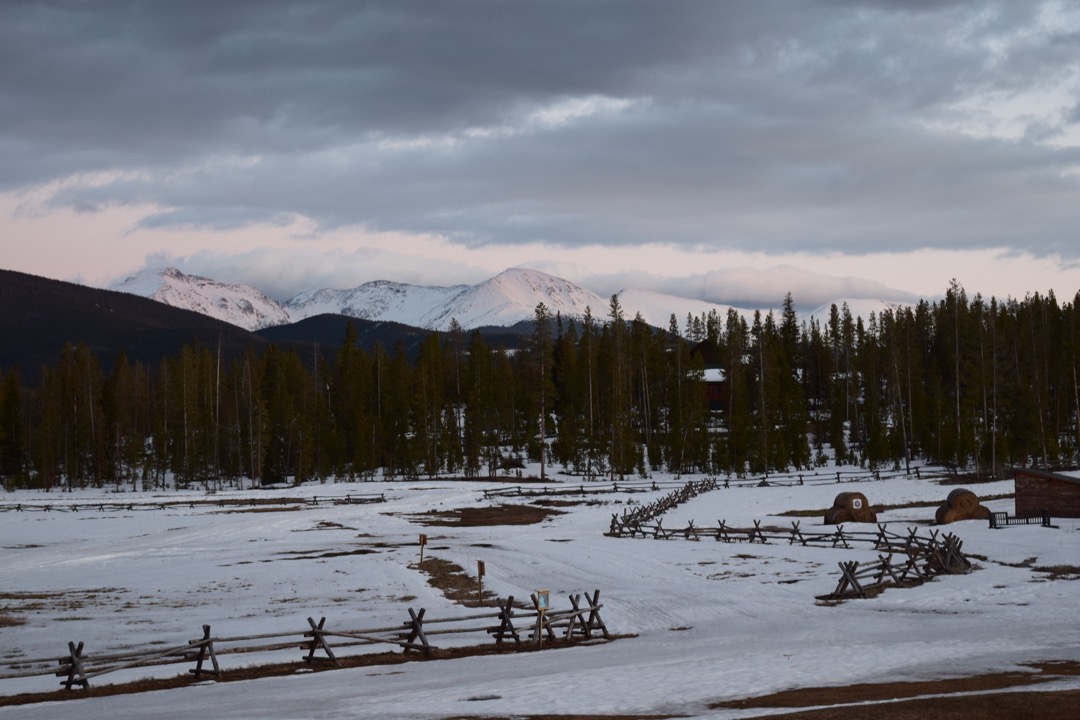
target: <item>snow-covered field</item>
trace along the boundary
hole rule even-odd
[[[949,525],[975,559],[976,571],[833,606],[814,601],[836,588],[839,561],[877,559],[870,546],[853,549],[604,537],[612,514],[666,493],[601,495],[536,525],[426,528],[408,516],[429,511],[491,505],[481,492],[498,484],[437,480],[386,483],[314,485],[278,491],[219,493],[213,497],[319,496],[319,505],[281,512],[237,512],[205,504],[160,510],[0,513],[0,613],[26,622],[0,628],[0,659],[64,655],[68,641],[84,641],[88,654],[160,640],[172,645],[199,637],[204,623],[218,636],[304,630],[308,615],[351,628],[397,625],[407,618],[407,607],[426,608],[430,618],[466,612],[439,594],[416,569],[418,533],[428,534],[427,557],[441,557],[475,573],[478,559],[486,563],[485,589],[523,599],[539,587],[552,590],[553,606],[568,607],[565,595],[600,589],[603,619],[612,633],[637,635],[615,642],[550,651],[352,669],[69,702],[0,708],[0,719],[105,718],[435,718],[466,715],[665,713],[701,718],[749,718],[762,710],[709,710],[709,704],[792,688],[965,676],[1046,660],[1080,660],[1080,580],[1080,520],[1055,520],[1056,530],[1030,525],[991,530],[983,520]],[[791,526],[783,511],[825,509],[839,490],[861,490],[875,506],[943,500],[950,489],[924,480],[902,478],[857,484],[722,488],[699,496],[664,516],[664,527],[754,524]],[[0,496],[0,503],[173,501],[178,495],[16,492]],[[879,513],[896,532],[932,521],[934,506]],[[53,690],[56,677],[0,680],[0,694]],[[323,498],[385,492],[385,504],[336,505]],[[1013,492],[1010,481],[972,487],[981,497]],[[1037,568],[1073,565],[1073,573],[1054,580]],[[148,676],[150,669],[100,678],[96,684]],[[1036,686],[1040,689],[1080,687],[1079,679]],[[992,510],[1013,511],[1012,499],[986,502]],[[804,531],[820,524],[819,517],[801,518]],[[223,656],[223,671],[241,659]]]

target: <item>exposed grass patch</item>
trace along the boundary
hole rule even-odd
[[[419,567],[415,565],[411,566],[418,569],[429,576],[428,584],[438,589],[447,599],[468,607],[494,606],[495,594],[485,590],[482,596],[478,595],[478,579],[470,575],[462,568],[456,564],[436,557],[427,557]]]
[[[1047,577],[1044,579],[1055,580],[1075,580],[1080,579],[1080,566],[1070,565],[1057,565],[1053,566],[1041,566],[1033,567],[1034,572],[1045,573]]]
[[[285,552],[279,554],[286,555],[283,559],[287,560],[322,559],[356,555],[378,554],[377,550],[366,548],[357,548],[359,549],[336,551],[315,551],[319,554],[314,554],[310,552],[294,551]]]
[[[543,499],[532,502],[533,505],[544,507],[571,507],[583,505],[585,501],[577,500],[564,500]]]
[[[218,514],[232,514],[255,513],[291,512],[293,512],[304,509],[302,506],[274,506],[272,507],[261,507],[237,509],[233,509],[218,511]]]
[[[1019,563],[1011,563],[999,561],[994,561],[998,564],[1008,567],[1019,568],[1031,568],[1037,560],[1037,557],[1030,557]]]

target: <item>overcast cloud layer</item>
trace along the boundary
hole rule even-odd
[[[73,210],[90,217],[112,207],[140,208],[134,227],[192,232],[304,223],[309,238],[347,229],[437,237],[465,248],[533,244],[630,249],[644,243],[692,250],[859,255],[882,252],[995,249],[1080,261],[1080,13],[1073,4],[1032,2],[834,1],[673,2],[272,2],[6,2],[0,4],[0,192],[34,194],[33,213]],[[714,268],[687,268],[703,284]]]

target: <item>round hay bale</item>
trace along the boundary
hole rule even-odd
[[[972,512],[969,517],[969,519],[985,520],[989,521],[991,517],[991,511],[986,507],[979,504]]]
[[[835,525],[846,523],[853,522],[853,518],[850,512],[846,509],[842,507],[832,507],[826,511],[824,519],[824,524]]]
[[[834,500],[834,507],[848,510],[853,516],[861,510],[870,508],[870,505],[865,495],[860,492],[840,492]]]
[[[946,502],[937,508],[935,515],[935,523],[939,525],[947,524],[952,521],[945,518],[947,514],[953,511],[950,505]]]
[[[853,513],[854,521],[860,523],[876,523],[877,519],[876,512],[870,507],[866,506],[863,509]]]
[[[951,507],[947,503],[938,508],[935,518],[936,523],[940,525],[949,524],[967,519],[966,515],[962,511],[955,507]]]
[[[961,511],[966,514],[972,513],[979,504],[979,499],[974,493],[967,489],[959,488],[950,492],[946,501],[948,505]]]

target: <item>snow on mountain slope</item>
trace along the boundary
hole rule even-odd
[[[350,290],[320,290],[301,294],[287,302],[286,306],[293,321],[323,313],[334,313],[371,320],[392,321],[423,328],[445,330],[454,318],[465,329],[488,325],[509,326],[533,318],[537,304],[543,302],[552,314],[559,312],[567,316],[581,316],[588,305],[595,313],[604,314],[608,302],[599,296],[572,283],[536,270],[513,268],[475,286],[426,287],[385,281],[370,282]]]
[[[154,268],[144,270],[113,285],[111,289],[150,298],[171,306],[195,311],[249,330],[254,330],[290,322],[289,315],[281,305],[254,288],[246,285],[221,283],[212,279],[186,274],[175,268]]]
[[[418,327],[430,327],[422,318],[444,308],[458,296],[470,289],[467,285],[444,287],[420,286],[382,280],[369,282],[349,290],[324,289],[303,293],[289,300],[285,305],[293,322],[324,313],[339,314],[362,319],[397,322]]]
[[[433,330],[446,330],[454,318],[465,330],[485,326],[510,326],[533,319],[537,304],[543,302],[552,315],[581,318],[587,307],[600,322],[608,318],[610,299],[560,278],[533,269],[511,268],[478,285],[420,286],[383,280],[370,282],[347,290],[323,289],[301,293],[282,305],[248,285],[226,284],[171,268],[144,270],[113,285],[112,289],[151,298],[172,306],[192,310],[250,330],[295,322],[320,314],[338,314],[367,320],[390,321]],[[627,321],[639,314],[650,325],[666,329],[673,313],[684,330],[687,315],[698,317],[714,311],[724,319],[732,306],[628,287],[618,294]],[[865,299],[838,299],[837,306],[847,302],[853,316],[868,320],[870,313],[903,307],[883,300]],[[802,316],[827,323],[831,303]],[[736,311],[749,321],[754,311],[735,307]]]
[[[534,319],[536,306],[542,301],[552,316],[558,313],[566,317],[581,317],[588,306],[595,315],[604,315],[608,302],[595,293],[560,278],[532,269],[512,268],[483,283],[470,287],[445,308],[437,309],[425,318],[424,327],[445,329],[453,317],[465,328],[484,326],[509,326],[521,321]]]

